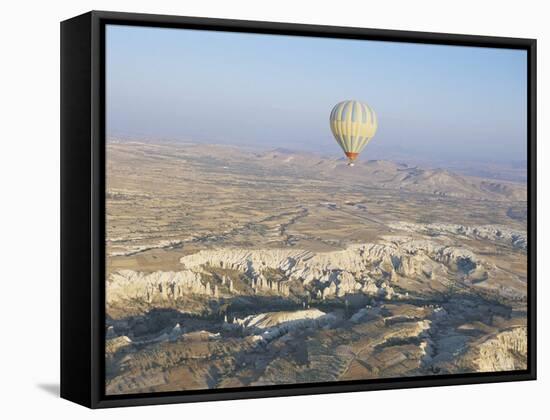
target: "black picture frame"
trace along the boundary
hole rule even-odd
[[[92,11],[61,23],[61,397],[92,408],[189,402],[375,390],[531,380],[536,379],[536,53],[536,40],[511,38],[294,24],[96,11]],[[527,123],[528,154],[527,194],[528,206],[527,226],[528,238],[528,368],[524,371],[429,376],[313,384],[301,384],[243,388],[106,396],[104,391],[105,239],[105,24],[117,24],[219,31],[403,42],[515,49],[526,50],[528,64]]]

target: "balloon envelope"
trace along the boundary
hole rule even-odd
[[[368,104],[353,100],[347,100],[337,104],[333,109],[330,115],[330,124],[331,130],[337,142],[344,151],[350,162],[356,159],[359,154],[364,148],[376,133],[377,127],[377,120],[375,112]]]

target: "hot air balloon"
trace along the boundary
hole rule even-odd
[[[353,162],[375,134],[377,129],[377,119],[376,115],[371,107],[365,103],[353,100],[346,100],[335,105],[330,115],[330,124],[331,130],[337,142],[343,150],[348,159],[348,165],[353,167]]]

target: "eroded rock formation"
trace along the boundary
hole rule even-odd
[[[438,233],[443,234],[462,235],[474,239],[483,239],[491,241],[504,243],[510,245],[516,249],[527,250],[527,236],[525,232],[514,230],[503,226],[493,225],[468,226],[457,224],[420,224],[404,222],[396,222],[389,225],[391,228],[400,230],[428,234]]]
[[[526,357],[527,351],[527,331],[526,327],[518,327],[510,330],[501,332],[479,344],[479,346],[472,346],[472,352],[476,354],[473,358],[473,362],[478,371],[483,372],[492,372],[518,370],[527,368],[527,361]]]
[[[214,296],[215,291],[207,284],[202,282],[200,274],[189,270],[185,270],[177,272],[163,272],[159,271],[148,274],[131,270],[122,270],[111,275],[108,281],[106,291],[107,303],[135,299],[150,303],[154,301],[173,300],[187,294],[193,294],[209,296]]]
[[[268,249],[262,250],[230,249],[205,250],[181,258],[182,270],[174,272],[160,272],[146,273],[124,270],[111,274],[107,286],[107,303],[113,303],[121,300],[136,299],[149,303],[157,301],[174,301],[186,295],[198,295],[211,298],[251,293],[235,289],[232,278],[222,274],[220,283],[215,283],[209,269],[231,270],[245,275],[253,294],[274,294],[280,296],[289,296],[292,281],[302,285],[304,297],[316,299],[341,298],[348,294],[360,293],[374,297],[389,299],[397,296],[392,283],[400,277],[425,281],[447,278],[451,272],[465,281],[476,282],[488,278],[494,267],[467,249],[442,245],[426,240],[403,240],[384,244],[368,244],[352,245],[340,251],[314,253],[309,251],[288,249]],[[279,273],[282,277],[276,280],[268,277],[269,270]]]

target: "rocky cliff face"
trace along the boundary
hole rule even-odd
[[[160,271],[148,274],[131,270],[123,270],[111,275],[107,283],[106,294],[107,303],[113,303],[118,301],[135,299],[150,303],[154,301],[161,301],[174,300],[184,295],[191,294],[210,296],[214,296],[215,290],[211,288],[209,284],[202,282],[200,274],[189,270],[185,270],[177,272],[162,272]]]
[[[232,322],[231,326],[241,327],[246,331],[256,335],[256,340],[264,342],[281,336],[285,334],[302,328],[313,327],[319,327],[330,324],[332,322],[336,321],[336,317],[331,314],[327,314],[315,308],[295,311],[284,311],[263,313],[255,315],[251,315],[241,319],[237,318]]]
[[[427,234],[447,234],[465,236],[472,239],[482,239],[507,244],[517,249],[523,250],[527,250],[527,237],[526,233],[501,226],[495,225],[466,226],[458,224],[419,224],[404,222],[398,222],[390,224],[390,228],[406,231]]]
[[[110,276],[107,286],[107,302],[112,304],[122,300],[135,299],[150,303],[157,301],[174,301],[186,295],[196,295],[214,298],[239,294],[274,294],[280,296],[289,296],[292,284],[300,283],[303,297],[321,300],[359,293],[382,298],[391,299],[397,296],[392,284],[397,278],[407,278],[425,282],[436,281],[446,281],[451,276],[469,282],[485,279],[492,273],[493,266],[465,248],[440,245],[432,241],[403,239],[389,243],[352,245],[340,251],[314,253],[309,251],[292,249],[266,249],[262,250],[230,249],[205,250],[181,258],[182,270],[175,272],[154,272],[149,274],[127,270],[116,272]],[[243,274],[249,288],[237,290],[233,285],[234,279],[227,275],[221,275],[221,282],[215,281],[210,271],[214,269]],[[269,277],[269,272],[276,272],[281,275],[277,281]]]
[[[300,322],[307,320],[317,320],[325,316],[326,314],[318,309],[314,308],[310,309],[295,311],[284,311],[264,313],[255,315],[251,315],[241,319],[237,318],[232,323],[242,326],[246,328],[263,330],[289,323]]]
[[[477,372],[491,372],[527,369],[527,327],[517,327],[497,334],[476,345],[471,346],[471,350],[464,356],[467,365],[474,368]]]
[[[206,266],[230,269],[245,273],[256,279],[265,269],[280,270],[288,280],[298,280],[307,288],[314,291],[319,297],[342,296],[349,293],[383,294],[393,294],[387,286],[394,276],[430,278],[438,274],[444,274],[446,270],[458,272],[466,276],[479,275],[485,273],[489,265],[480,260],[473,252],[463,248],[443,246],[428,241],[418,240],[410,240],[400,243],[353,245],[344,250],[320,253],[288,249],[263,250],[227,249],[201,251],[195,254],[183,257],[180,261],[185,268],[196,271]],[[380,288],[388,291],[380,292]],[[385,280],[385,285],[379,281]]]

